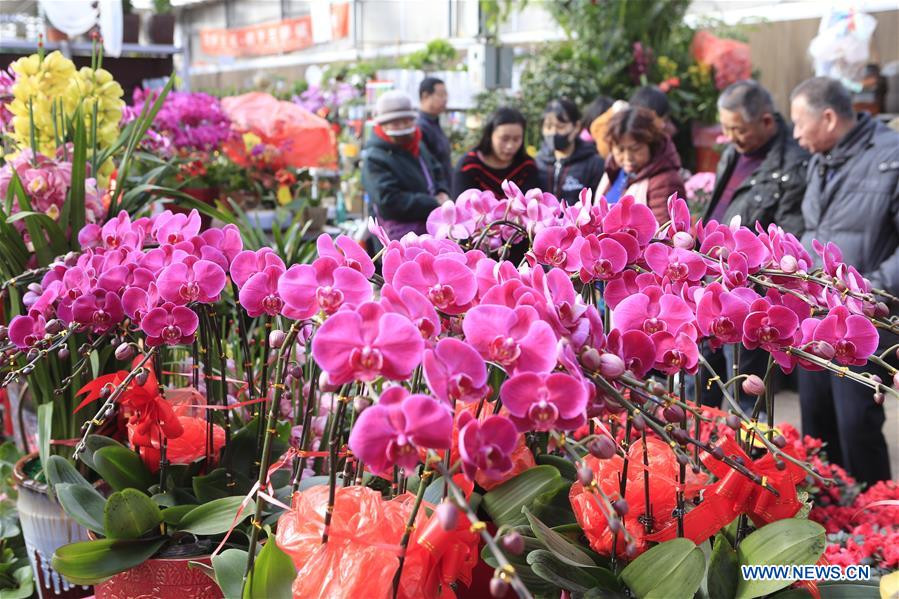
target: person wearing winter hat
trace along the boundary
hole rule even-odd
[[[362,175],[363,186],[371,199],[375,215],[391,239],[398,239],[407,233],[425,234],[428,214],[442,203],[450,200],[446,174],[440,164],[422,142],[422,133],[415,123],[417,113],[413,108],[411,98],[403,91],[393,90],[383,94],[376,103],[374,135],[366,142]]]

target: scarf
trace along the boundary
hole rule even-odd
[[[395,139],[386,133],[380,124],[374,126],[374,132],[378,137],[387,142],[396,145],[410,153],[416,158],[419,158],[420,152],[420,143],[422,138],[422,134],[420,128],[416,127],[415,131],[410,140],[399,144]]]

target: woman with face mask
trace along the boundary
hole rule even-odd
[[[611,153],[601,180],[596,190],[596,197],[604,196],[611,205],[627,195],[634,196],[637,202],[650,206],[660,225],[668,220],[667,198],[674,192],[680,197],[686,197],[683,179],[680,174],[681,162],[671,138],[665,133],[664,124],[651,110],[639,107],[630,107],[615,114],[609,123],[605,138],[610,145]]]
[[[362,177],[363,186],[371,199],[375,215],[391,239],[398,239],[407,233],[425,234],[427,218],[431,211],[450,199],[446,175],[439,163],[421,142],[422,134],[415,124],[417,113],[413,108],[411,98],[403,91],[393,90],[383,94],[376,103],[374,134],[366,141]]]
[[[581,189],[586,188],[594,189],[602,176],[604,164],[597,152],[594,144],[582,140],[579,135],[583,126],[581,122],[581,114],[576,105],[568,99],[561,98],[551,101],[544,112],[542,124],[543,144],[537,156],[537,160],[541,175],[543,190],[570,204],[577,203]]]
[[[470,151],[461,158],[454,172],[452,190],[455,197],[468,189],[477,189],[493,192],[496,197],[501,198],[505,195],[501,185],[505,179],[516,184],[522,192],[541,186],[535,161],[527,155],[524,145],[524,136],[527,122],[521,112],[513,108],[501,107],[494,112],[484,128],[479,143]]]

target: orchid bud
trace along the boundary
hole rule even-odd
[[[27,352],[26,357],[29,361],[33,361],[37,358],[39,354],[39,350],[35,348],[32,348]]]
[[[633,541],[626,544],[625,552],[628,557],[634,557],[638,551],[637,546]]]
[[[875,310],[874,315],[880,318],[885,318],[889,316],[890,310],[888,306],[883,302],[877,302],[875,305]]]
[[[798,271],[799,265],[797,260],[794,256],[790,255],[785,255],[780,259],[779,264],[781,269],[786,273],[792,274]]]
[[[783,435],[777,435],[771,441],[774,445],[780,449],[782,449],[786,446],[787,442]]]
[[[302,379],[302,369],[300,365],[295,362],[291,362],[287,369],[288,374],[293,378],[298,381]]]
[[[881,392],[876,392],[873,397],[875,404],[879,405],[883,405],[883,404],[885,400],[885,395]]]
[[[612,507],[619,516],[624,517],[628,513],[629,509],[628,503],[625,499],[621,498],[612,503]]]
[[[655,381],[651,383],[649,389],[650,393],[659,397],[664,396],[667,392],[665,386],[658,382]]]
[[[514,555],[520,555],[525,549],[525,543],[523,537],[518,532],[512,531],[505,534],[501,539],[501,544],[506,551]]]
[[[578,468],[578,479],[584,486],[588,486],[592,483],[594,478],[594,474],[592,470],[589,466],[584,465]]]
[[[598,371],[601,366],[601,356],[597,349],[591,347],[582,352],[580,356],[580,360],[582,364],[587,370],[594,371]]]
[[[588,444],[588,450],[591,455],[599,459],[611,459],[616,453],[617,445],[611,438],[605,435],[602,435]]]
[[[893,376],[893,387],[897,389],[899,389],[899,371],[897,371]]]
[[[689,441],[689,435],[686,430],[680,428],[676,428],[671,431],[672,438],[679,444],[682,445],[686,445]]]
[[[600,365],[599,369],[600,373],[604,378],[612,380],[619,378],[625,372],[626,368],[625,364],[622,358],[615,354],[606,352],[600,356]]]
[[[881,385],[883,382],[882,378],[875,374],[871,374],[870,377],[871,381],[877,384],[877,385]]]
[[[786,469],[786,463],[782,460],[776,459],[775,462],[775,466],[777,470],[782,471]]]
[[[62,361],[68,361],[71,355],[70,350],[66,347],[61,347],[57,353],[58,359]]]
[[[681,465],[682,465],[686,466],[689,462],[689,458],[686,454],[682,453],[678,453],[677,456],[677,462]]]
[[[371,400],[365,396],[359,395],[354,398],[353,402],[353,406],[356,413],[359,414],[361,413],[371,405]]]
[[[505,597],[508,593],[510,586],[508,582],[497,576],[495,576],[490,580],[489,587],[490,595],[495,598],[500,598]]]
[[[451,531],[456,529],[458,518],[458,510],[456,506],[449,501],[443,501],[436,509],[437,517],[441,527],[446,531]]]
[[[831,360],[835,355],[835,350],[833,346],[829,343],[825,341],[817,341],[814,345],[815,350],[814,351],[815,354],[827,360]]]
[[[632,422],[633,427],[638,431],[642,431],[646,428],[646,423],[645,419],[642,414],[638,414],[633,417]]]
[[[672,239],[674,246],[680,248],[690,250],[694,248],[695,242],[693,236],[688,233],[684,231],[679,231],[675,233]]]
[[[713,457],[718,460],[722,460],[725,456],[723,449],[719,446],[714,446],[709,453]]]
[[[131,344],[126,342],[119,345],[118,346],[115,351],[115,358],[120,361],[128,360],[134,356],[135,352],[134,346]]]
[[[609,531],[614,534],[620,531],[621,527],[621,521],[617,518],[613,517],[608,519],[607,523]]]
[[[743,380],[741,386],[744,393],[755,396],[760,396],[764,394],[766,389],[763,381],[759,376],[752,374]]]
[[[286,334],[284,331],[277,329],[270,331],[268,338],[270,347],[274,349],[278,349],[282,347],[286,339]]]
[[[319,377],[319,389],[324,392],[335,392],[339,390],[341,386],[339,385],[334,385],[330,383],[328,377],[327,372],[323,371]]]
[[[674,423],[679,423],[684,421],[685,417],[685,413],[682,407],[676,404],[672,404],[665,407],[662,411],[662,416],[667,422]]]
[[[79,256],[79,254],[73,251],[68,253],[64,257],[64,264],[68,267],[74,267],[77,263]]]
[[[142,386],[146,384],[149,376],[149,372],[145,369],[142,369],[135,377],[134,379],[137,385]]]
[[[727,426],[735,431],[740,429],[742,424],[740,417],[735,414],[728,414],[725,420]]]
[[[45,331],[50,334],[54,335],[64,330],[65,326],[59,319],[51,319],[45,326]]]

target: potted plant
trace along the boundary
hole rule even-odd
[[[149,20],[148,29],[149,38],[153,44],[170,45],[174,44],[174,31],[176,18],[172,11],[170,0],[153,0],[154,11]]]
[[[123,0],[122,6],[123,14],[123,43],[130,44],[135,44],[139,43],[140,28],[141,22],[140,15],[133,11],[131,0]]]

